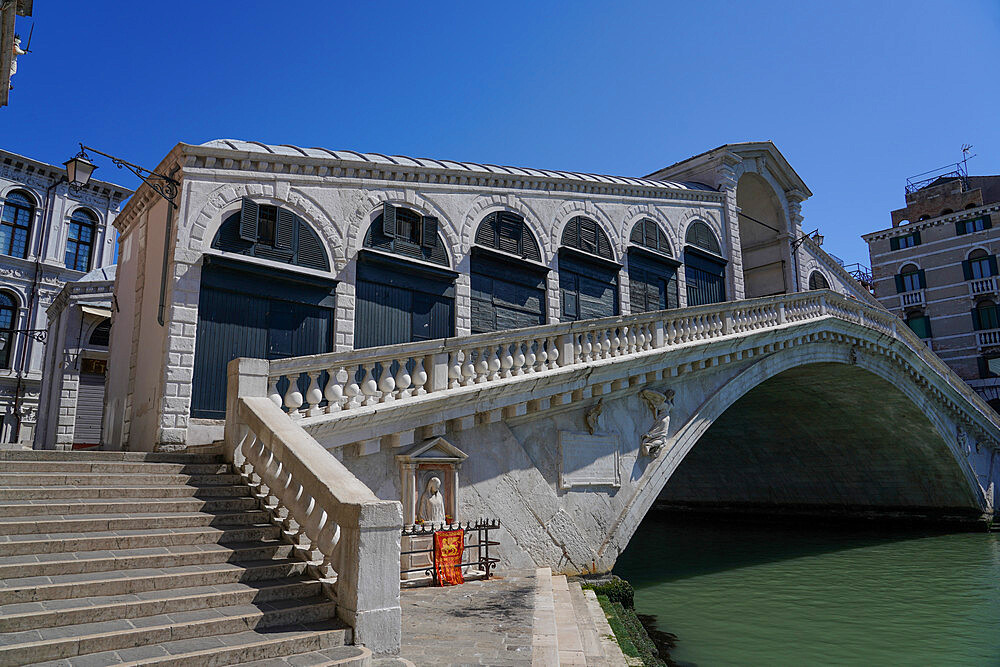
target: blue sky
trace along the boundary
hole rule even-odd
[[[566,2],[445,3],[237,2],[168,3],[35,1],[33,18],[18,22],[23,33],[34,20],[32,52],[20,59],[9,106],[0,110],[0,147],[57,164],[75,154],[78,140],[152,168],[177,141],[193,143],[224,137],[281,143],[636,176],[728,142],[772,139],[815,194],[804,205],[805,227],[823,229],[827,249],[849,262],[868,260],[860,234],[890,226],[889,211],[902,206],[905,177],[961,159],[961,144],[974,144],[970,173],[1000,174],[1000,0],[953,2]],[[102,160],[97,176],[134,186],[136,180]]]

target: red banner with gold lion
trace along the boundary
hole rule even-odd
[[[439,586],[462,584],[464,580],[461,565],[464,546],[464,529],[435,531],[434,536],[434,564]]]

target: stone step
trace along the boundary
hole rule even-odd
[[[589,608],[580,583],[576,581],[568,581],[569,596],[572,606],[575,623],[582,645],[585,663],[589,667],[608,667],[609,665],[602,646],[600,636]]]
[[[228,635],[258,628],[313,623],[333,618],[336,604],[325,597],[290,601],[279,601],[250,605],[229,606],[128,619],[106,621],[31,630],[23,632],[0,633],[0,664],[22,664],[67,658],[95,653],[149,646],[185,639],[210,638],[219,639],[218,635]]]
[[[158,528],[170,528],[212,526],[216,527],[260,524],[268,522],[270,514],[258,509],[249,511],[206,513],[153,513],[117,514],[11,517],[0,518],[0,535],[27,535],[73,533],[86,533],[104,531],[142,530],[154,525]]]
[[[199,487],[240,484],[243,480],[238,474],[215,474],[203,475],[131,473],[125,474],[103,473],[12,473],[0,472],[0,487],[6,488],[45,487],[65,487],[69,488],[95,486],[101,487],[123,485],[130,486],[186,486]]]
[[[134,499],[142,501],[146,499],[163,499],[196,497],[200,498],[237,497],[250,496],[250,489],[242,484],[203,486],[154,486],[138,484],[120,484],[113,486],[85,486],[81,487],[71,486],[59,487],[51,486],[45,487],[33,486],[14,488],[0,488],[0,501],[9,500],[34,500],[61,499],[85,501],[91,499]]]
[[[0,632],[17,632],[48,627],[133,618],[210,608],[267,603],[280,600],[323,597],[322,583],[314,578],[290,577],[276,580],[191,587],[150,591],[145,593],[104,596],[75,597],[71,599],[0,605]]]
[[[617,641],[611,628],[605,613],[593,590],[582,590],[583,595],[600,639],[603,654],[608,665],[623,665],[630,664]]]
[[[265,539],[277,539],[281,529],[270,523],[247,526],[222,528],[216,527],[197,527],[136,530],[102,531],[72,534],[0,535],[0,557],[31,554],[47,554],[105,550],[109,551],[174,545],[237,542],[243,542]]]
[[[56,560],[47,560],[53,556],[31,554],[0,557],[0,580],[17,577],[43,576],[151,568],[178,567],[219,563],[234,563],[291,558],[293,546],[276,539],[241,543],[215,543],[129,549],[110,552],[106,551],[59,554]]]
[[[533,618],[532,661],[532,667],[547,667],[559,665],[559,656],[558,635],[553,594],[553,578],[550,567],[536,569],[535,578],[535,589]]]
[[[233,469],[226,463],[156,463],[113,461],[22,461],[0,460],[0,473],[62,473],[66,474],[97,473],[133,474],[137,473],[152,474],[196,474],[201,475],[231,473]]]
[[[562,575],[552,575],[552,586],[558,644],[558,662],[559,666],[568,665],[587,665],[583,642],[579,630],[566,577]]]
[[[83,663],[94,665],[157,665],[161,667],[202,667],[210,665],[238,665],[262,661],[271,666],[298,664],[290,657],[286,663],[285,656],[331,651],[342,648],[350,649],[341,653],[342,657],[357,656],[363,659],[355,665],[366,665],[365,659],[370,659],[371,652],[363,647],[344,646],[351,638],[351,630],[333,619],[318,623],[262,628],[219,636],[163,642],[158,644],[85,655]],[[40,662],[38,667],[67,667],[69,661]],[[341,664],[354,666],[349,661]]]
[[[81,461],[171,463],[195,464],[200,463],[222,463],[223,459],[221,455],[214,453],[193,454],[178,452],[123,452],[92,450],[78,451],[43,450],[16,450],[8,451],[0,450],[0,461],[61,461],[76,462]]]
[[[120,570],[12,578],[0,581],[0,605],[4,605],[98,596],[130,595],[177,588],[263,581],[285,577],[298,577],[306,574],[307,562],[294,558],[268,560],[184,566]]]
[[[285,666],[304,667],[384,667],[408,665],[413,665],[408,661],[400,662],[374,658],[368,650],[363,647],[353,646],[345,646],[304,653],[300,653],[283,658],[258,660],[238,663],[240,667],[281,667]]]
[[[258,508],[258,502],[256,498],[249,496],[228,498],[144,499],[139,506],[134,499],[125,498],[113,499],[84,499],[76,500],[58,499],[12,500],[0,501],[0,517],[38,517],[46,515],[76,515],[119,514],[138,509],[152,513],[175,513],[241,511],[254,510]]]

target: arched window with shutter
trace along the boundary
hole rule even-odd
[[[497,211],[486,216],[477,229],[471,259],[471,330],[474,334],[544,324],[546,320],[546,276],[549,269],[542,265],[538,243],[524,219],[518,214],[506,211]]]
[[[998,317],[998,309],[996,303],[990,299],[982,299],[976,303],[976,307],[972,311],[973,322],[975,330],[981,330],[1000,329],[1000,317]]]
[[[89,339],[90,346],[106,347],[109,345],[111,325],[111,319],[106,317],[92,332]]]
[[[932,338],[931,325],[929,316],[922,310],[913,310],[906,313],[905,322],[920,338],[925,339]]]
[[[696,221],[689,225],[685,237],[686,244],[684,253],[685,277],[688,306],[701,305],[725,301],[725,274],[726,260],[722,257],[720,244],[712,230],[704,222]]]
[[[977,249],[972,251],[962,263],[964,276],[965,280],[977,280],[997,275],[997,260],[995,255],[991,255],[981,249]]]
[[[648,219],[637,221],[631,231],[628,253],[629,292],[631,313],[647,312],[679,307],[679,292],[677,274],[678,261],[673,258],[669,242],[665,234],[655,221]]]
[[[9,369],[13,350],[15,343],[14,331],[16,327],[18,311],[18,302],[14,295],[6,291],[0,291],[0,368]]]
[[[65,255],[65,266],[70,269],[83,272],[90,271],[97,227],[97,216],[89,210],[80,208],[73,212],[70,220]]]
[[[914,264],[907,264],[900,269],[900,273],[895,276],[895,280],[897,293],[913,292],[926,288],[926,280],[924,271]]]
[[[324,244],[318,234],[303,220],[293,212],[284,208],[255,202],[249,198],[243,198],[241,210],[230,215],[224,220],[212,243],[213,249],[269,260],[321,271],[330,271],[330,263]]]
[[[813,271],[809,277],[809,289],[814,290],[829,289],[829,283],[824,275],[819,271]]]
[[[363,348],[454,336],[455,283],[456,273],[448,269],[449,257],[436,217],[423,215],[412,209],[393,205],[386,202],[367,230],[357,264],[354,348]]]
[[[6,197],[0,215],[0,254],[22,258],[27,258],[32,223],[36,206],[34,198],[27,192],[20,190],[11,191]]]
[[[563,321],[597,318],[618,315],[618,275],[621,265],[614,261],[614,255],[608,236],[594,220],[580,216],[570,219],[563,230],[559,252],[559,272],[561,315]]]

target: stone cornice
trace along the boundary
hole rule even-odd
[[[968,209],[941,216],[877,231],[862,235],[861,238],[868,243],[878,240],[909,235],[913,232],[962,220],[973,219],[988,213],[992,214],[1000,211],[1000,202],[983,205],[974,209]]]
[[[66,175],[64,167],[53,165],[4,150],[0,150],[0,166],[9,168],[13,175],[19,175],[26,180],[32,178],[43,180],[48,186],[59,181]],[[93,178],[86,187],[80,189],[86,192],[95,194],[105,197],[109,197],[116,203],[130,196],[133,191],[123,186]],[[70,193],[71,198],[74,193]]]

